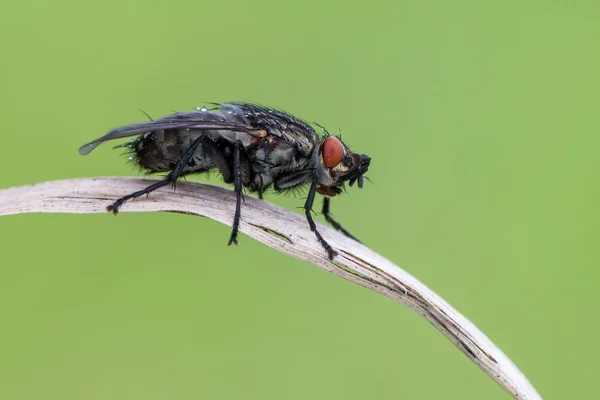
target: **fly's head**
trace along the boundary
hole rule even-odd
[[[317,191],[323,195],[334,196],[342,192],[342,187],[346,181],[351,187],[357,182],[359,188],[362,188],[364,179],[363,175],[367,172],[371,158],[364,154],[358,154],[351,152],[341,140],[333,136],[328,136],[320,142],[318,151],[315,155],[315,162],[318,178],[318,186]]]

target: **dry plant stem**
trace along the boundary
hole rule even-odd
[[[325,226],[319,225],[320,232],[339,254],[333,261],[328,260],[326,253],[310,230],[304,217],[247,195],[242,211],[240,231],[269,246],[286,254],[308,262],[333,274],[382,294],[403,304],[412,309],[431,323],[477,365],[516,399],[542,399],[526,378],[502,351],[493,344],[476,326],[423,284],[399,267],[362,245]],[[152,180],[129,178],[91,178],[47,182],[34,185],[0,190],[0,215],[28,213],[106,213],[105,207],[117,198],[148,186]],[[210,185],[179,181],[176,191],[166,188],[156,191],[149,196],[125,203],[121,208],[121,212],[139,212],[166,211],[208,217],[227,225],[231,225],[235,206],[235,197],[231,190]]]

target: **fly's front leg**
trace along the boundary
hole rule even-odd
[[[333,249],[324,239],[316,228],[316,225],[312,217],[312,208],[314,200],[316,194],[317,182],[317,176],[313,176],[311,186],[304,207],[307,220],[309,224],[310,228],[315,234],[318,240],[326,251],[327,251],[329,259],[332,260],[337,254]]]
[[[242,186],[243,180],[243,172],[241,160],[242,144],[241,142],[235,142],[233,148],[233,164],[234,186],[234,192],[236,196],[236,207],[232,226],[232,230],[228,245],[234,244],[238,244],[237,238],[239,225],[241,217]]]
[[[148,194],[170,183],[174,184],[177,179],[183,174],[183,170],[187,164],[188,164],[197,148],[203,139],[201,138],[196,139],[178,162],[175,167],[167,176],[164,180],[154,183],[146,188],[127,195],[118,199],[112,204],[105,208],[110,212],[117,216],[120,207],[127,201],[141,196],[145,194]]]
[[[331,217],[330,212],[330,199],[329,197],[325,197],[323,203],[323,207],[322,212],[324,215],[326,220],[337,230],[341,232],[346,236],[360,243],[361,243],[357,238],[352,235],[345,229],[336,221]]]

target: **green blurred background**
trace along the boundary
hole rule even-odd
[[[274,105],[336,130],[339,125],[352,148],[372,156],[371,184],[333,201],[334,215],[368,245],[415,275],[478,325],[522,370],[544,398],[587,399],[597,393],[599,240],[598,136],[600,5],[597,1],[443,1],[357,2],[175,1],[160,3],[136,1],[7,1],[0,3],[2,148],[0,188],[62,178],[136,174],[121,155],[106,144],[84,159],[76,153],[79,146],[116,126],[146,119],[139,108],[156,117],[215,101],[244,100]],[[25,215],[0,218],[0,399],[353,399],[392,398],[505,399],[509,396],[423,319],[397,303],[278,253],[242,235],[240,247],[226,248],[230,228],[211,221],[179,215],[122,213],[118,218],[107,215]],[[294,210],[303,200],[269,195],[268,200]]]

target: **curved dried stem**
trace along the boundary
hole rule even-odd
[[[349,239],[328,227],[318,226],[324,237],[340,254],[331,262],[302,216],[257,199],[246,197],[240,231],[266,245],[289,255],[308,262],[335,275],[382,294],[411,308],[433,325],[468,357],[516,399],[542,399],[525,377],[503,352],[498,348],[472,323],[427,287],[405,271],[363,245]],[[148,186],[152,180],[129,178],[90,178],[47,182],[34,185],[0,190],[0,215],[28,213],[104,213],[106,207],[112,200]],[[121,212],[137,212],[166,211],[208,217],[227,225],[231,225],[235,201],[233,193],[227,189],[199,183],[180,182],[176,191],[166,189],[158,190],[148,197],[127,203],[121,208]]]

